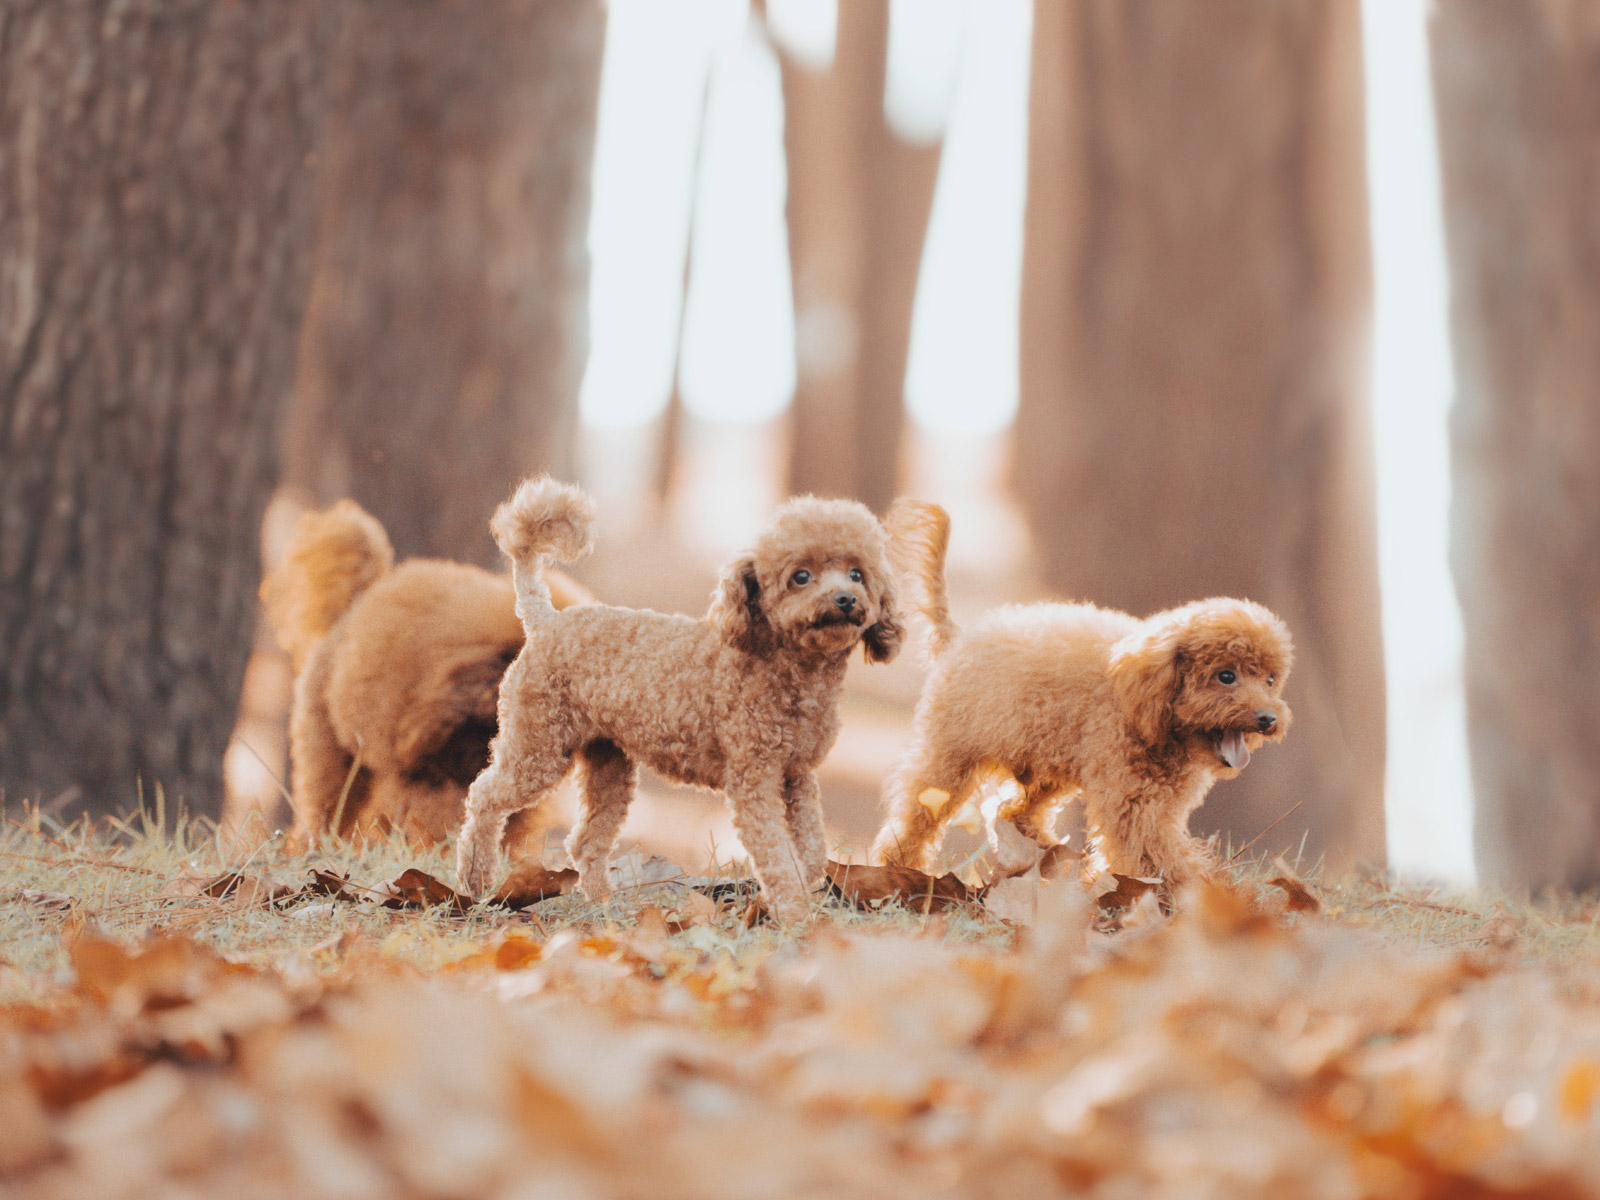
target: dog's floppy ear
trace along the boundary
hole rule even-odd
[[[879,597],[879,619],[864,631],[862,644],[866,661],[880,664],[892,661],[901,648],[906,632],[898,611],[898,599],[892,572],[887,563],[882,562],[879,569],[879,576],[882,581],[882,590]]]
[[[753,555],[746,555],[726,565],[718,582],[707,618],[728,644],[751,653],[763,652],[770,639],[771,631],[760,603],[760,588]]]
[[[1158,745],[1170,738],[1174,705],[1181,680],[1180,664],[1183,626],[1175,621],[1166,621],[1123,638],[1112,647],[1109,670],[1117,699],[1129,724],[1141,740],[1149,745]]]

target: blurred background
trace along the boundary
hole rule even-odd
[[[256,617],[254,589],[301,511],[350,495],[383,520],[398,551],[497,564],[486,517],[522,475],[545,469],[590,487],[600,504],[599,552],[573,570],[603,601],[702,612],[717,569],[791,492],[854,496],[880,511],[905,492],[952,511],[951,584],[958,621],[1003,602],[1059,597],[1148,612],[1210,594],[1248,595],[1283,615],[1296,637],[1293,734],[1210,795],[1195,828],[1342,868],[1387,865],[1407,875],[1517,887],[1600,883],[1600,579],[1596,578],[1600,237],[1592,164],[1600,143],[1600,6],[1549,0],[756,0],[283,0],[233,4],[14,0],[0,17],[0,623],[0,784],[58,816],[127,810],[159,784],[197,812],[282,825],[290,667]],[[887,668],[852,667],[842,736],[823,774],[824,805],[844,853],[862,853],[878,821],[877,784],[902,747],[923,673],[914,652]],[[647,781],[623,836],[691,865],[737,847],[719,798]]]

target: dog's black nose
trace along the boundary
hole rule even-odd
[[[1256,717],[1258,728],[1262,733],[1271,733],[1277,726],[1277,717],[1269,711],[1258,711]]]
[[[836,605],[843,613],[850,613],[854,608],[856,604],[856,598],[853,594],[847,593],[837,593],[834,599]]]

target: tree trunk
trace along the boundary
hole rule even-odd
[[[278,449],[310,263],[313,191],[306,166],[316,148],[328,56],[337,39],[338,7],[296,0],[119,4],[103,0],[15,0],[0,10],[0,647],[0,784],[9,800],[36,799],[56,810],[117,811],[157,785],[196,813],[218,811],[222,756],[233,722],[256,606],[259,522],[278,468]]]
[[[881,513],[897,493],[905,374],[914,297],[940,157],[940,147],[909,144],[890,131],[883,110],[889,15],[889,0],[852,0],[839,6],[835,59],[828,74],[816,73],[780,49],[788,187],[787,211],[795,303],[797,379],[792,418],[789,491],[858,498]]]
[[[349,495],[383,521],[399,555],[427,554],[488,564],[499,561],[487,529],[488,516],[522,476],[542,468],[567,478],[573,473],[577,394],[587,346],[588,201],[604,29],[601,0],[356,0],[338,71],[336,113],[324,170],[318,264],[302,342],[297,402],[289,442],[289,476],[322,504]]]
[[[1370,285],[1364,180],[1359,10],[1356,0],[1092,0],[1036,5],[1022,321],[1024,338],[1016,465],[1047,582],[1058,591],[1142,614],[1208,595],[1242,595],[1273,607],[1295,633],[1297,664],[1287,694],[1297,718],[1285,745],[1267,749],[1242,779],[1218,788],[1196,818],[1197,831],[1224,829],[1240,845],[1299,801],[1303,806],[1276,834],[1336,863],[1381,861],[1384,712],[1372,469],[1365,383]]]
[[[1600,80],[1593,68],[1600,49],[1600,12],[1590,5],[1453,0],[1435,10],[1432,37],[1458,393],[1453,414],[1452,559],[1465,622],[1466,698],[1476,806],[1476,858],[1483,881],[1505,887],[1600,886],[1600,519],[1600,358],[1595,354],[1600,305]]]

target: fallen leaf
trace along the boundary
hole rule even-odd
[[[497,939],[492,947],[494,955],[494,965],[498,970],[509,971],[521,969],[539,960],[542,953],[542,944],[531,938],[519,934],[506,933]]]
[[[996,879],[1003,879],[1022,875],[1031,870],[1040,861],[1043,851],[1036,841],[1022,833],[1009,818],[997,817],[987,826],[987,840],[994,860]]]
[[[439,906],[450,906],[459,914],[464,914],[474,905],[472,899],[459,893],[440,880],[415,868],[410,868],[380,889],[381,905],[389,909],[426,909]]]
[[[188,940],[170,937],[155,937],[139,948],[130,951],[117,942],[94,931],[85,929],[67,943],[68,955],[82,988],[130,1015],[151,1006],[164,1007],[194,999],[215,972],[218,962],[211,954]]]
[[[713,883],[691,883],[691,888],[700,894],[716,901],[737,902],[762,890],[762,886],[752,878],[721,878]]]
[[[552,870],[533,860],[524,860],[516,865],[507,879],[486,902],[515,909],[520,909],[547,899],[568,894],[575,888],[578,877],[577,871],[571,868]]]
[[[1600,1061],[1593,1058],[1579,1058],[1570,1065],[1564,1074],[1558,1089],[1558,1105],[1563,1117],[1574,1122],[1584,1122],[1589,1119],[1597,1097],[1600,1097]]]
[[[1479,928],[1474,936],[1475,940],[1486,943],[1491,947],[1498,950],[1508,949],[1515,945],[1520,935],[1520,921],[1501,903],[1497,903],[1493,913]]]
[[[352,884],[348,877],[336,873],[314,869],[310,870],[311,882],[304,888],[304,895],[325,895],[339,901],[351,903],[357,902],[362,898],[352,888]]]
[[[1292,912],[1305,912],[1316,913],[1322,910],[1321,902],[1279,855],[1274,860],[1274,866],[1282,873],[1268,881],[1270,886],[1275,886],[1283,890],[1287,898],[1286,910]]]
[[[194,894],[220,900],[232,900],[237,908],[247,908],[289,900],[302,893],[302,889],[296,889],[282,879],[271,876],[230,871],[213,877],[196,886]]]
[[[690,890],[666,918],[668,929],[675,934],[695,925],[708,923],[716,919],[721,909],[717,902],[700,892]]]
[[[834,894],[857,907],[865,908],[876,902],[898,899],[917,911],[923,912],[952,907],[972,899],[969,889],[953,873],[935,877],[913,869],[893,865],[869,866],[829,862],[825,870]]]
[[[70,912],[77,903],[76,898],[63,893],[34,889],[21,889],[20,896],[24,901],[49,911]]]
[[[1116,886],[1112,889],[1098,896],[1096,902],[1100,909],[1106,912],[1116,912],[1130,909],[1145,894],[1159,889],[1164,882],[1158,878],[1136,877],[1113,873],[1112,877]]]
[[[1037,911],[1040,882],[1039,872],[1031,871],[997,880],[984,891],[983,902],[986,911],[996,918],[1014,925],[1032,925]]]

